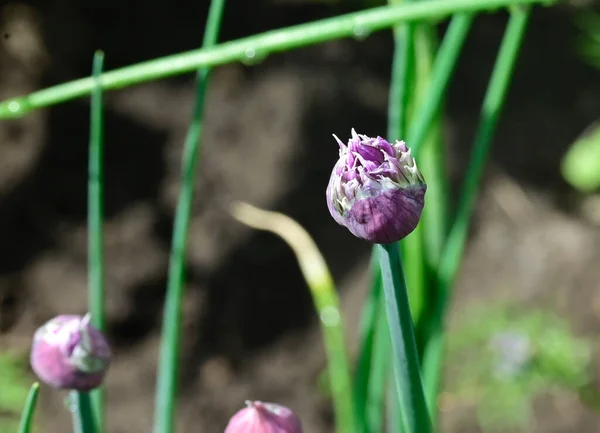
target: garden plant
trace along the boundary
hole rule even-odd
[[[217,42],[226,0],[211,0],[202,48],[104,72],[104,52],[95,52],[91,76],[0,102],[0,119],[20,118],[38,109],[91,95],[89,152],[88,227],[89,308],[83,316],[67,310],[40,327],[32,338],[31,365],[42,385],[68,390],[75,433],[101,433],[107,431],[102,382],[111,369],[111,346],[105,335],[103,220],[103,92],[196,71],[196,96],[181,159],[181,182],[173,230],[155,397],[154,433],[175,432],[187,242],[198,161],[202,156],[202,132],[205,95],[212,67],[234,62],[247,62],[298,48],[341,38],[364,39],[374,32],[392,30],[395,40],[389,98],[387,131],[323,131],[322,144],[339,150],[339,159],[331,161],[332,170],[329,185],[323,185],[323,205],[346,233],[372,244],[371,280],[361,319],[358,356],[350,358],[344,337],[344,323],[334,282],[326,263],[308,232],[291,218],[241,202],[228,203],[232,217],[245,225],[277,234],[293,249],[314,301],[319,318],[327,359],[326,377],[333,405],[336,433],[427,432],[439,431],[440,386],[446,355],[473,344],[483,347],[490,340],[498,355],[485,364],[490,370],[470,369],[457,395],[481,388],[491,370],[501,373],[495,384],[516,403],[506,411],[515,415],[529,395],[557,381],[567,387],[579,389],[589,381],[584,372],[590,357],[586,344],[572,340],[565,328],[542,314],[532,319],[514,320],[497,313],[489,326],[461,334],[465,338],[449,339],[445,327],[453,287],[463,256],[475,202],[492,141],[531,15],[555,2],[547,0],[390,0],[389,4],[222,43]],[[455,205],[451,204],[443,132],[444,98],[470,28],[480,14],[501,11],[508,19],[482,103],[466,174]],[[277,402],[262,402],[249,395],[224,429],[225,433],[301,433],[302,422],[293,411]],[[32,386],[17,429],[21,433],[32,431],[40,383]],[[562,352],[533,344],[544,339],[544,331],[560,337]],[[530,368],[535,358],[535,379],[523,379],[518,373]],[[482,425],[493,427],[497,420],[484,410]],[[437,25],[449,21],[443,38],[438,38]],[[506,378],[520,377],[516,386]]]

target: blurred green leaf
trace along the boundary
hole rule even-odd
[[[587,193],[597,190],[600,186],[600,122],[590,128],[573,143],[563,158],[561,165],[561,172],[566,182],[576,189],[582,192]]]
[[[17,430],[19,423],[19,415],[27,398],[29,390],[30,382],[23,367],[24,361],[19,359],[11,353],[0,353],[0,360],[0,433],[13,433]]]

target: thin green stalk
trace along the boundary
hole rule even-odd
[[[388,140],[400,140],[404,137],[408,122],[408,106],[411,94],[411,79],[413,75],[414,57],[413,43],[414,37],[414,24],[409,22],[394,27],[394,51],[392,63],[391,79],[388,106]],[[412,3],[412,0],[404,0],[404,2],[397,0],[389,0],[390,5],[397,4],[407,4]]]
[[[367,432],[374,433],[380,433],[384,424],[385,402],[386,390],[391,389],[395,393],[395,387],[389,386],[390,368],[391,344],[390,337],[385,309],[385,299],[381,297],[376,320],[376,328],[371,363],[371,369],[369,375],[365,407]],[[396,405],[395,410],[400,406]]]
[[[371,282],[367,298],[362,309],[359,330],[359,337],[360,345],[357,365],[354,376],[354,404],[356,416],[357,430],[360,433],[365,433],[371,431],[367,427],[367,409],[368,389],[370,382],[370,374],[373,369],[373,360],[378,319],[380,312],[380,299],[382,298],[381,281],[381,277],[376,249],[373,249],[370,267],[371,277]]]
[[[98,77],[102,74],[104,59],[104,52],[98,51],[94,54],[93,67],[93,76],[97,85],[94,89],[91,96],[88,178],[88,269],[89,311],[91,315],[92,324],[101,330],[105,330],[104,258],[103,237],[103,106],[102,95],[103,91],[99,84]],[[98,431],[104,432],[104,393],[102,387],[91,392],[92,404],[98,426]]]
[[[248,51],[261,58],[267,55],[341,38],[350,37],[359,33],[363,35],[391,27],[401,22],[426,20],[443,18],[451,14],[470,13],[487,10],[494,10],[512,5],[551,4],[557,0],[429,0],[429,1],[390,6],[385,6],[272,31],[221,44],[213,49],[204,48],[144,62],[105,73],[101,76],[101,84],[105,90],[122,88],[145,82],[191,72],[199,68],[205,68],[248,59]],[[25,96],[4,101],[0,105],[0,118],[19,117],[34,109],[52,105],[89,94],[94,86],[91,78],[83,78],[35,92]]]
[[[411,129],[409,130],[407,142],[412,151],[415,156],[419,153],[421,147],[426,137],[430,130],[431,123],[438,113],[447,87],[449,83],[463,45],[474,17],[474,13],[461,13],[454,16],[451,21],[435,59],[431,81],[431,85],[424,103],[419,109],[416,114]],[[429,1],[423,4],[430,3]]]
[[[407,290],[404,279],[398,244],[378,245],[384,293],[386,304],[386,312],[391,339],[391,343],[393,354],[393,362],[394,380],[403,418],[406,424],[406,431],[410,433],[428,433],[432,431],[429,415],[423,390],[413,324],[410,311]]]
[[[394,53],[392,63],[391,79],[388,106],[388,127],[387,136],[389,140],[401,140],[405,137],[409,121],[409,107],[414,96],[413,82],[416,78],[414,68],[415,63],[414,40],[414,33],[415,23],[408,22],[394,27]],[[418,229],[401,242],[401,246],[406,267],[406,276],[410,289],[409,297],[411,310],[414,320],[417,321],[423,308],[423,298],[422,294],[425,288],[424,269],[422,257],[419,253],[422,249],[422,233]],[[389,0],[389,4],[396,4],[403,3],[399,0]],[[404,0],[404,3],[410,3],[415,0]]]
[[[157,375],[157,384],[155,400],[155,413],[153,429],[154,433],[170,433],[174,431],[178,374],[179,370],[181,315],[181,306],[184,293],[184,268],[189,227],[190,222],[196,169],[199,151],[205,93],[210,69],[204,68],[197,71],[197,90],[195,104],[183,151],[181,173],[182,182],[176,210],[169,266],[169,271],[161,340],[160,354]],[[214,46],[217,40],[225,2],[224,0],[212,0],[210,6],[203,42],[204,49]]]
[[[31,387],[27,397],[26,402],[21,415],[18,431],[18,433],[29,433],[32,429],[32,422],[35,411],[36,406],[40,388],[39,383],[35,382]]]
[[[443,331],[443,323],[453,284],[463,255],[469,228],[469,224],[491,142],[505,99],[507,91],[527,25],[530,12],[529,8],[515,8],[512,12],[498,55],[482,107],[479,125],[474,143],[473,152],[468,168],[457,211],[455,222],[450,232],[446,246],[441,259],[439,271],[439,287],[431,333],[424,358],[424,379],[429,406],[435,407],[439,385],[441,365],[445,343]]]
[[[98,433],[97,424],[97,420],[94,419],[95,417],[92,407],[90,396],[88,392],[71,391],[70,396],[70,404],[72,413],[73,427],[74,433]]]
[[[231,210],[232,215],[241,222],[256,229],[269,231],[278,235],[291,247],[295,254],[304,277],[310,289],[316,309],[319,315],[322,334],[327,357],[327,364],[335,416],[336,430],[340,433],[349,433],[358,432],[359,427],[355,421],[352,383],[348,359],[345,346],[343,325],[337,292],[327,265],[318,248],[310,236],[297,222],[283,214],[265,211],[244,203],[233,203]]]
[[[445,164],[445,150],[442,135],[442,112],[443,100],[445,92],[441,92],[441,99],[437,105],[437,110],[431,120],[428,133],[424,136],[424,140],[418,159],[419,169],[426,174],[427,188],[427,204],[424,208],[420,226],[423,230],[423,245],[429,285],[436,280],[429,275],[433,273],[437,274],[437,269],[448,231],[449,222],[448,207],[448,181]],[[434,61],[437,49],[437,40],[434,26],[428,23],[419,23],[415,30],[415,47],[417,52],[415,69],[416,105],[421,106],[426,102],[426,98],[429,94]],[[462,23],[459,28],[462,34],[466,35],[470,21],[465,22],[459,17],[454,17],[452,21]],[[453,62],[455,64],[460,50],[456,48],[453,52]]]
[[[373,248],[370,268],[371,274],[371,285],[368,298],[363,307],[360,326],[359,339],[361,341],[357,366],[354,377],[354,395],[357,429],[358,433],[380,433],[383,425],[383,400],[389,372],[389,348],[390,342],[385,313],[385,305],[382,293],[382,282],[377,249]]]

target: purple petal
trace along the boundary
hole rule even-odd
[[[344,225],[356,236],[374,243],[387,244],[399,241],[412,232],[418,224],[422,211],[426,187],[418,187],[386,190],[377,196],[356,200],[351,209],[345,214]]]

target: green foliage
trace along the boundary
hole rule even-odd
[[[596,124],[583,133],[570,147],[564,157],[561,163],[561,172],[564,179],[574,188],[584,193],[592,193],[600,187],[600,124]]]
[[[561,173],[566,182],[579,191],[585,193],[595,192],[600,186],[600,124],[594,124],[585,131],[573,142],[564,156],[561,165]],[[577,16],[576,23],[581,32],[577,40],[577,51],[584,61],[596,68],[600,68],[600,15],[589,10]]]
[[[465,319],[457,330],[448,334],[448,399],[459,404],[476,405],[481,426],[488,431],[516,428],[526,429],[531,421],[531,405],[536,396],[559,389],[577,392],[588,383],[588,367],[591,357],[590,342],[575,337],[566,322],[553,313],[540,310],[517,310],[503,304],[491,306],[477,306],[464,313]]]
[[[29,391],[30,381],[23,367],[24,361],[9,353],[0,353],[0,433],[12,433],[16,432],[19,424],[19,416],[27,397]]]

